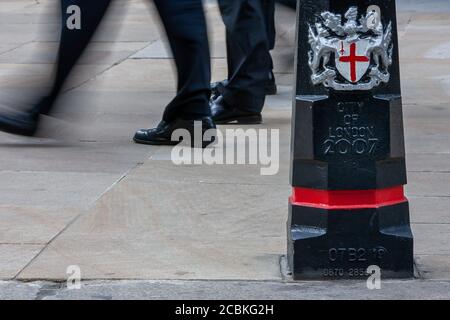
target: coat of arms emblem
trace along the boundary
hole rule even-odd
[[[390,78],[389,67],[392,63],[393,48],[392,37],[392,25],[391,21],[385,29],[382,23],[380,9],[376,6],[370,6],[365,15],[362,15],[358,22],[358,7],[352,7],[345,13],[346,22],[343,24],[341,14],[334,14],[328,11],[321,14],[318,22],[309,27],[309,41],[311,48],[309,55],[309,65],[312,71],[311,79],[314,85],[322,84],[326,87],[341,91],[368,90],[388,82]]]

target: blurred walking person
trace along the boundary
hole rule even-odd
[[[178,76],[177,93],[174,99],[166,106],[161,123],[155,128],[138,130],[134,137],[135,143],[165,145],[175,145],[178,141],[171,141],[172,132],[178,129],[186,129],[194,136],[194,121],[201,121],[203,130],[214,129],[215,125],[211,118],[211,114],[209,105],[211,72],[210,67],[210,57],[205,18],[201,0],[153,0],[156,6],[167,34],[174,57]],[[35,135],[41,115],[51,115],[55,102],[72,70],[86,48],[110,6],[111,0],[61,0],[62,28],[58,58],[53,85],[49,93],[30,110],[8,114],[0,114],[0,130],[19,135],[30,136]],[[71,20],[75,11],[79,11],[80,18],[79,25]],[[205,141],[204,146],[209,143]]]
[[[265,101],[266,94],[276,94],[276,86],[273,74],[273,64],[270,51],[275,46],[275,27],[274,23],[275,5],[275,0],[218,0],[219,6],[226,29],[226,36],[228,71],[228,79],[212,85],[213,91],[213,97],[211,105],[213,119],[219,124],[233,123],[246,124],[258,124],[262,122],[261,114]]]

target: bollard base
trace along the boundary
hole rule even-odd
[[[408,201],[397,204],[375,208],[353,209],[330,209],[307,206],[290,203],[290,208],[288,226],[288,264],[294,280],[366,279],[370,275],[366,272],[369,266],[376,266],[380,268],[382,278],[414,278],[413,239],[409,219],[409,208]]]

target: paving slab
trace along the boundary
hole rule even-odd
[[[125,281],[84,281],[80,290],[69,290],[62,284],[47,282],[22,283],[18,282],[0,282],[0,297],[46,300],[174,300],[310,300],[403,300],[410,299],[417,300],[450,299],[450,284],[446,281],[424,281],[420,280],[408,281],[383,281],[381,290],[368,290],[365,281],[321,282],[306,282],[288,283],[269,281],[149,281]]]
[[[450,224],[430,224],[413,224],[412,227],[415,238],[415,255],[450,255],[450,251],[449,240],[448,236],[450,231]]]
[[[122,142],[96,142],[98,136],[78,133],[78,138],[90,139],[90,141],[82,142],[72,141],[72,143],[66,142],[60,142],[61,147],[47,147],[41,143],[31,143],[27,144],[15,141],[1,143],[2,153],[2,157],[0,160],[0,167],[4,171],[11,171],[24,170],[37,172],[48,171],[55,172],[106,173],[119,175],[142,162],[145,158],[150,156],[156,150],[143,147],[137,147],[130,143],[128,135]],[[49,152],[52,153],[53,159],[49,161]],[[64,128],[66,133],[69,131]]]
[[[53,69],[52,65],[48,64],[0,64],[0,75],[2,78],[2,86],[6,89],[16,89],[21,88],[23,91],[35,88],[49,88],[51,81],[51,77]],[[94,78],[109,68],[109,65],[80,65],[75,67],[71,76],[66,85],[66,89],[73,88],[78,86]]]
[[[0,280],[7,280],[12,279],[44,248],[44,245],[28,244],[0,244]]]
[[[424,279],[430,279],[437,280],[441,279],[448,280],[450,277],[450,255],[437,255],[426,254],[422,255],[417,255],[415,259],[418,268],[419,268],[421,275]]]
[[[72,207],[87,208],[100,197],[105,190],[121,178],[121,174],[99,173],[61,172],[29,171],[0,171],[0,193],[2,196],[0,200],[0,205],[32,206],[55,207]]]
[[[408,175],[409,182],[406,188],[408,196],[439,197],[450,197],[450,173],[434,172],[410,172]]]
[[[0,134],[2,154],[0,158],[0,271],[0,278],[10,279],[26,266],[18,278],[27,280],[40,279],[65,280],[67,265],[80,265],[84,279],[189,279],[185,282],[95,282],[86,284],[86,291],[69,292],[51,283],[0,283],[0,298],[15,292],[36,299],[88,297],[101,299],[178,297],[183,298],[222,297],[287,298],[441,298],[448,297],[448,282],[408,281],[386,283],[386,291],[367,291],[364,282],[282,284],[278,261],[285,252],[289,166],[290,122],[292,102],[293,52],[295,45],[295,12],[281,7],[277,10],[278,47],[273,51],[279,95],[268,97],[264,114],[265,122],[259,129],[280,129],[280,172],[273,176],[260,176],[260,166],[175,166],[170,160],[171,148],[133,145],[130,140],[135,130],[157,125],[164,107],[174,94],[175,82],[172,60],[164,45],[168,41],[161,34],[154,7],[145,0],[122,1],[115,2],[69,85],[56,114],[61,120],[48,120],[49,132],[62,139],[55,141],[26,139]],[[417,264],[423,279],[450,279],[448,246],[450,216],[447,211],[450,199],[450,131],[448,121],[450,114],[450,69],[449,44],[446,31],[450,25],[450,7],[447,0],[433,0],[433,5],[423,0],[399,0],[399,31],[409,182],[407,193],[410,198]],[[0,6],[0,104],[10,107],[24,104],[29,90],[45,87],[52,65],[58,37],[58,18],[54,11],[55,1],[3,0]],[[214,81],[225,79],[227,73],[224,40],[224,29],[216,4],[209,1],[206,10],[210,24],[213,76]],[[192,279],[223,280],[241,279],[249,282],[220,282],[196,281]],[[219,126],[223,131],[233,126]]]
[[[430,1],[426,0],[397,0],[397,6],[398,10],[407,10],[419,12],[428,12],[439,13],[446,12],[450,13],[450,8],[446,0],[433,0],[432,5],[430,5]]]
[[[90,125],[99,129],[102,125],[101,121],[95,123],[100,116],[99,120],[118,121],[117,128],[119,129],[124,128],[135,129],[141,126],[145,123],[149,126],[161,119],[164,108],[170,102],[173,97],[171,92],[133,92],[116,90],[118,91],[108,91],[100,93],[93,91],[73,91],[65,93],[59,101],[55,109],[55,117],[69,122],[75,121],[78,125],[88,126]],[[134,125],[121,123],[127,121],[131,122],[130,117],[133,117]],[[138,115],[141,117],[141,120],[135,117]],[[110,115],[109,119],[105,118]]]
[[[0,244],[21,245],[45,245],[48,243],[76,217],[80,214],[80,210],[68,208],[52,208],[46,207],[4,206],[0,206]]]
[[[100,75],[94,80],[80,87],[78,90],[83,91],[94,91],[98,92],[119,90],[124,91],[133,91],[160,92],[164,91],[175,92],[175,77],[172,71],[172,62],[166,59],[148,60],[130,59],[106,71]]]
[[[144,47],[148,43],[144,42],[129,42],[125,43],[105,42],[93,42],[88,48],[83,56],[78,63],[80,65],[106,64],[111,65],[115,64],[127,58],[136,51]],[[57,53],[59,46],[59,42],[33,42],[21,46],[0,55],[0,63],[33,64],[52,64],[56,62],[57,58]]]
[[[23,44],[13,43],[3,43],[1,44],[0,45],[0,57],[7,52],[8,52],[17,48],[21,46]]]
[[[446,63],[428,63],[418,59],[416,60],[404,61],[401,66],[402,76],[403,77],[402,88],[404,89],[403,100],[406,104],[419,104],[432,105],[441,104],[449,99],[450,95],[450,91],[448,85],[448,81],[450,73],[450,64],[447,59],[443,61]]]
[[[170,51],[170,48],[168,47],[168,43],[161,40],[157,40],[131,56],[130,58],[135,59],[162,59],[173,58],[173,56]]]
[[[275,175],[271,175],[261,176],[261,168],[266,168],[266,166],[258,165],[202,165],[188,164],[176,165],[169,161],[160,160],[162,157],[167,158],[171,156],[171,149],[166,148],[162,148],[152,156],[153,161],[148,161],[138,170],[128,175],[128,179],[138,182],[167,181],[175,184],[178,182],[203,182],[218,185],[217,188],[224,184],[242,184],[258,186],[263,185],[272,186],[273,190],[281,188],[285,190],[289,189],[289,185],[283,182],[289,178],[288,160],[284,159],[280,166],[280,171]]]
[[[435,172],[450,172],[450,153],[414,153],[414,149],[411,148],[407,158],[407,166],[409,171]]]
[[[449,112],[447,106],[438,104],[434,105],[424,104],[421,107],[406,105],[404,109],[404,116],[405,138],[406,150],[408,154],[425,153],[446,154],[450,153],[450,132],[445,120],[446,117]]]
[[[410,203],[410,207],[411,221],[414,223],[433,224],[450,224],[450,216],[449,212],[450,202],[450,197],[420,197],[410,196],[409,199]]]
[[[135,279],[252,279],[257,280],[280,279],[279,260],[285,249],[285,224],[287,217],[287,190],[264,185],[239,185],[233,184],[213,185],[206,183],[161,181],[137,183],[131,179],[125,178],[98,201],[95,207],[84,215],[47,247],[45,251],[27,268],[19,275],[20,279],[62,279],[68,265],[80,265],[84,278]]]
[[[0,300],[34,300],[39,292],[41,288],[41,284],[37,283],[22,283],[14,281],[0,281]]]

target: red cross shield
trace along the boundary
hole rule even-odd
[[[338,54],[336,58],[336,67],[342,76],[349,81],[353,83],[357,83],[364,76],[368,69],[370,65],[370,57],[367,51],[369,44],[369,40],[365,39],[362,39],[355,42],[349,42],[345,40],[341,40],[336,43],[337,49]]]

